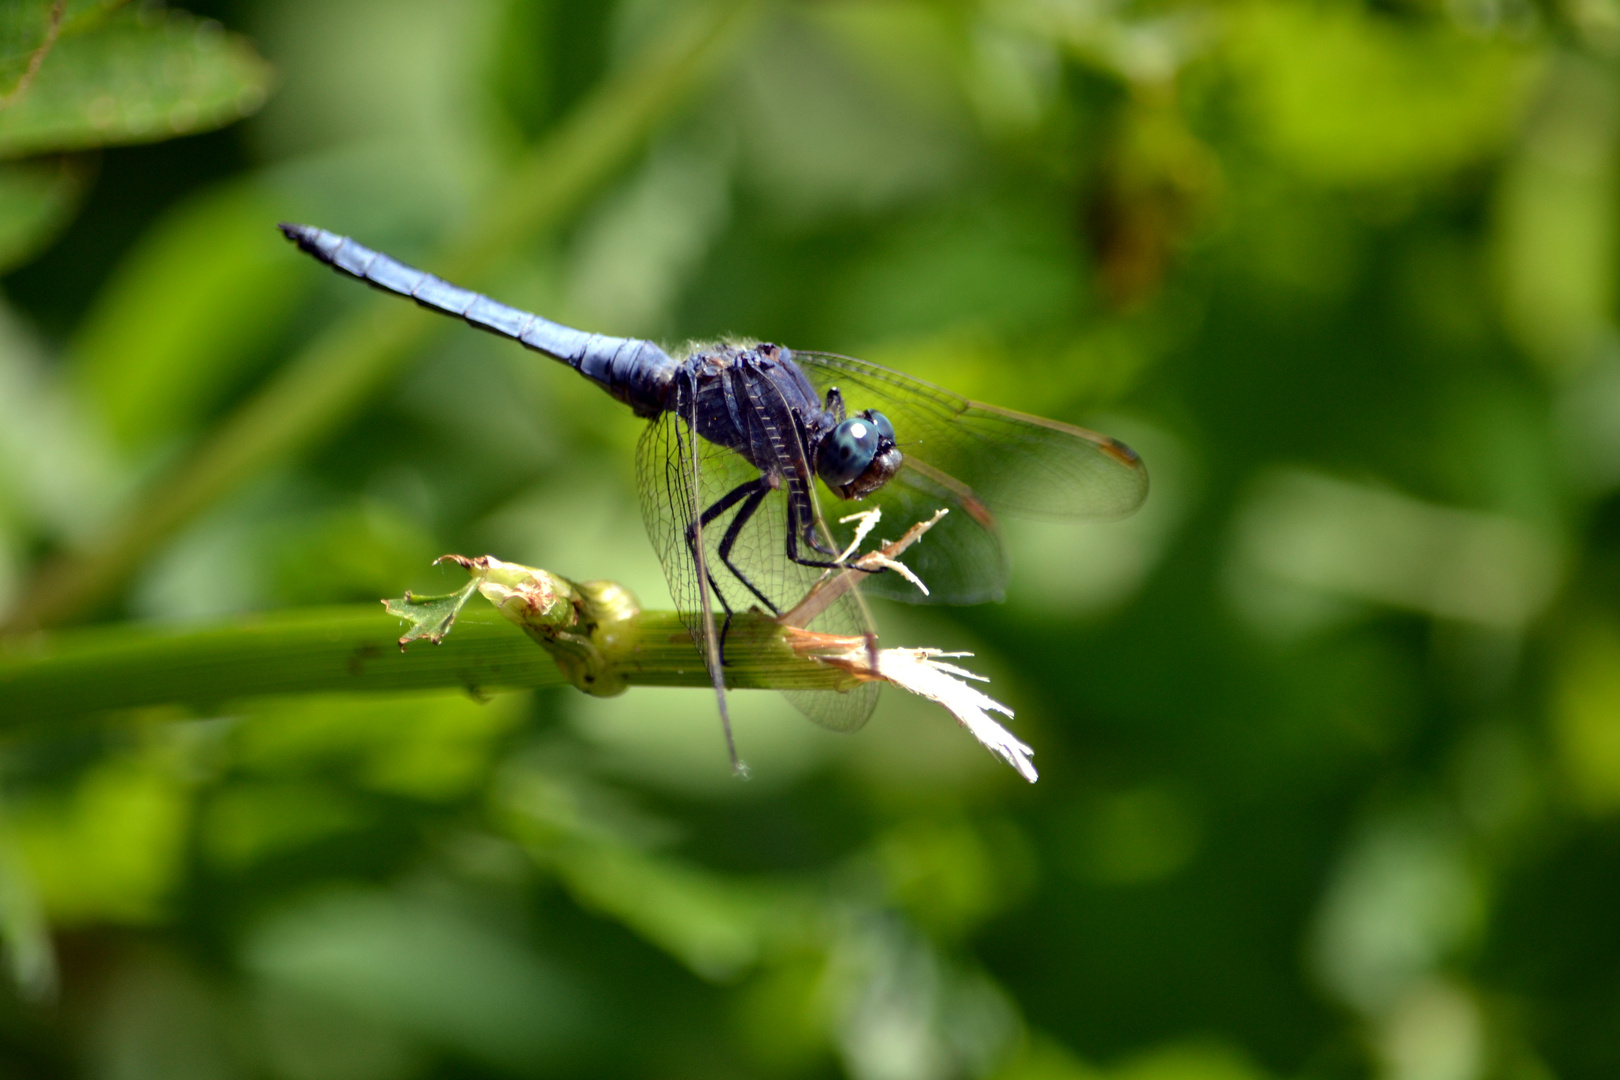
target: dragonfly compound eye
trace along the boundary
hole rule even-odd
[[[818,456],[817,471],[828,486],[841,488],[849,484],[867,470],[878,450],[880,433],[874,421],[862,417],[854,417],[839,423],[824,440]]]
[[[895,442],[895,433],[892,424],[884,414],[874,409],[867,409],[861,415],[873,424],[881,440],[891,443]]]

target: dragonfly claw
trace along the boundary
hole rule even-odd
[[[897,561],[896,557],[915,543],[949,511],[940,508],[931,518],[913,524],[899,540],[884,544],[878,549],[841,563],[841,568],[827,571],[792,609],[776,617],[776,622],[785,626],[805,627],[850,587],[858,576],[892,568],[927,593],[926,587],[912,572]],[[876,510],[850,516],[847,520],[863,519],[863,525],[868,514],[876,517]],[[853,551],[853,545],[845,554],[846,560]]]

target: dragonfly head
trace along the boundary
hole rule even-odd
[[[836,425],[822,439],[817,449],[816,468],[822,479],[843,498],[859,500],[881,488],[899,469],[903,458],[896,447],[893,426],[882,413],[869,409]]]

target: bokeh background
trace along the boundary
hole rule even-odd
[[[1612,0],[779,0],[216,0],[175,10],[21,0],[0,11],[0,594],[16,625],[188,621],[452,587],[430,559],[457,550],[627,583],[653,608],[668,604],[632,490],[637,420],[555,363],[380,297],[301,258],[273,229],[281,218],[320,224],[572,325],[677,344],[728,332],[866,357],[988,400],[1116,433],[1144,454],[1155,484],[1144,511],[1119,525],[1007,524],[1016,576],[1004,605],[880,610],[887,641],[972,649],[1043,772],[1031,788],[936,711],[891,694],[859,735],[819,731],[770,692],[733,695],[752,783],[733,780],[705,691],[284,698],[6,726],[0,750],[0,1072],[17,1077],[328,1080],[506,1076],[835,1077],[857,1080],[1599,1080],[1620,1075],[1620,345],[1615,326],[1620,199],[1620,7]],[[396,323],[417,335],[390,352],[375,342]],[[243,415],[263,438],[242,452]]]

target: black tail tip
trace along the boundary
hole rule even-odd
[[[288,222],[279,222],[278,227],[283,234],[291,241],[302,244],[312,240],[316,230],[309,226]]]

